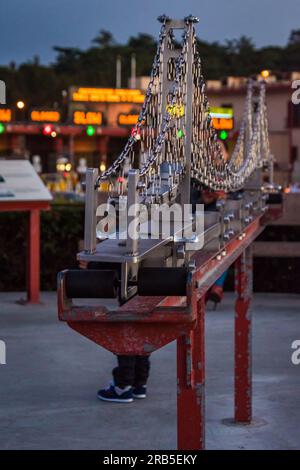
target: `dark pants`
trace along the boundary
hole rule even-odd
[[[112,372],[115,383],[115,385],[121,388],[125,387],[129,385],[135,387],[146,385],[147,380],[149,376],[150,364],[149,356],[134,356],[118,355],[118,366],[114,368]]]

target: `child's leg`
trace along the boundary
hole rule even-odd
[[[118,367],[114,368],[112,372],[114,380],[116,386],[120,388],[124,388],[128,386],[133,386],[135,381],[136,356],[119,355],[117,356],[118,362]]]
[[[146,356],[136,356],[135,369],[135,376],[134,385],[136,388],[142,386],[146,385],[149,375],[150,368],[150,364],[149,355],[144,355]]]
[[[100,400],[111,402],[125,403],[129,403],[133,401],[133,393],[132,391],[134,383],[135,378],[135,374],[136,356],[118,355],[118,367],[114,368],[112,372],[114,380],[114,384],[111,384],[109,388],[99,390],[97,395]]]
[[[146,383],[149,375],[150,365],[149,356],[134,356],[118,355],[118,365],[112,372],[115,383],[108,388],[99,390],[97,395],[99,399],[110,402],[127,403],[132,402],[134,398],[146,398]]]

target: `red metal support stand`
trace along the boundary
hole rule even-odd
[[[40,210],[50,210],[50,205],[49,201],[2,201],[0,204],[0,212],[15,212],[24,211],[29,213],[28,230],[27,264],[27,278],[26,282],[27,286],[27,297],[26,302],[22,299],[20,303],[38,303],[40,298],[40,218]]]
[[[205,447],[205,340],[205,302],[204,297],[198,301],[197,306],[198,311],[196,328],[191,331],[189,335],[181,336],[177,341],[177,376],[178,380],[177,399],[177,416],[178,450],[203,450]]]
[[[27,301],[31,303],[38,303],[40,298],[40,209],[34,209],[29,211],[28,243],[28,261],[27,268],[28,272],[27,281]]]
[[[148,354],[177,339],[177,433],[179,450],[201,450],[205,448],[205,294],[210,286],[234,263],[236,263],[236,288],[238,296],[236,303],[235,332],[235,422],[244,424],[251,423],[251,318],[249,309],[252,292],[252,253],[251,244],[264,229],[259,216],[245,230],[242,237],[238,237],[228,242],[221,252],[196,253],[195,258],[196,269],[188,276],[186,297],[175,297],[135,296],[116,310],[108,310],[105,306],[77,305],[67,296],[66,285],[67,271],[59,272],[58,287],[58,309],[59,319],[68,323],[71,328],[115,354]]]
[[[252,245],[249,245],[244,252],[240,255],[235,264],[235,285],[237,296],[235,308],[235,414],[234,419],[236,423],[250,423],[252,419],[252,317],[250,307],[252,292]]]

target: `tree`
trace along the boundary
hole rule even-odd
[[[296,29],[298,30],[292,30],[289,37],[288,45],[291,45],[300,44],[300,29]]]
[[[225,41],[225,44],[226,50],[229,55],[232,54],[240,54],[251,53],[255,50],[255,46],[251,38],[250,38],[246,36],[242,36],[238,39],[228,40]]]
[[[99,33],[91,42],[96,44],[102,48],[106,48],[115,45],[115,41],[111,32],[102,29]]]
[[[54,68],[59,72],[63,73],[67,73],[74,72],[76,65],[80,59],[81,52],[78,48],[70,47],[66,47],[54,46],[53,49],[58,53],[54,64]]]
[[[143,33],[140,33],[136,36],[131,36],[128,41],[127,45],[131,48],[136,49],[136,48],[141,49],[145,49],[145,53],[149,47],[151,49],[156,48],[156,40],[151,35]]]
[[[125,86],[130,75],[130,62],[132,53],[135,53],[137,62],[137,75],[149,75],[157,45],[157,39],[148,34],[142,33],[130,37],[126,44],[117,44],[110,31],[102,30],[92,41],[92,46],[84,50],[74,47],[54,47],[56,54],[55,62],[47,66],[41,65],[36,57],[18,66],[13,63],[9,65],[0,67],[0,77],[7,84],[7,97],[8,103],[14,102],[21,97],[30,105],[49,106],[61,99],[61,91],[72,85],[111,87],[115,86],[116,56],[122,56],[122,79]],[[203,73],[206,79],[221,79],[227,76],[247,76],[258,73],[265,68],[279,74],[300,69],[300,29],[291,30],[288,44],[284,47],[278,46],[270,46],[257,49],[250,37],[243,36],[238,39],[228,40],[223,43],[215,42],[208,42],[197,39],[197,45],[203,65]]]

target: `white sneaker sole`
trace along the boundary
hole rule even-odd
[[[102,401],[118,403],[129,403],[133,402],[133,398],[123,399],[114,398],[112,399],[103,397],[99,395],[97,395],[97,398]]]
[[[146,394],[142,394],[144,395],[140,394],[138,395],[132,394],[133,396],[133,398],[140,399],[144,399],[148,396]]]

